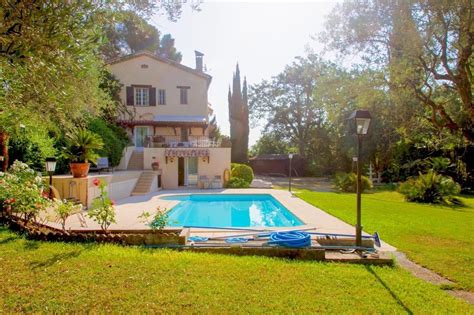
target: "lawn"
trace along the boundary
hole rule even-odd
[[[462,197],[465,207],[455,207],[435,205],[411,203],[405,201],[402,195],[394,191],[380,191],[362,195],[362,219],[364,230],[371,233],[375,231],[379,232],[383,240],[395,246],[405,253],[416,262],[456,282],[458,287],[474,291],[474,197]],[[347,222],[355,224],[356,215],[355,208],[356,198],[354,194],[301,191],[298,196],[310,203]]]
[[[52,243],[29,241],[1,227],[0,229],[0,312],[64,312],[79,311],[120,312],[201,313],[311,313],[315,312],[336,313],[428,313],[434,310],[441,313],[474,313],[472,306],[450,296],[438,287],[415,278],[404,270],[394,267],[370,267],[358,265],[312,262],[302,262],[256,257],[240,257],[182,252],[167,250],[149,250],[111,245]]]

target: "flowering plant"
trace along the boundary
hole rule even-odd
[[[15,161],[7,173],[0,173],[0,202],[3,208],[8,211],[24,217],[26,221],[35,220],[38,214],[48,206],[50,205],[50,201],[43,195],[44,187],[43,179],[33,170],[26,164],[19,161]]]
[[[78,204],[76,204],[67,200],[56,199],[55,202],[55,207],[54,209],[61,222],[62,228],[64,231],[67,218],[76,211],[79,211],[82,207],[82,205]]]
[[[150,222],[150,218],[153,216],[148,212],[143,212],[138,218],[143,220],[140,222],[143,222],[147,224],[153,230],[162,230],[169,222],[169,216],[166,208],[157,207],[157,211]]]
[[[91,207],[90,207],[87,215],[96,222],[100,225],[102,230],[107,231],[108,227],[113,223],[116,223],[115,218],[115,202],[108,197],[108,193],[106,189],[107,185],[103,181],[96,177],[93,181],[93,185],[99,188],[100,192],[99,196],[93,199]]]

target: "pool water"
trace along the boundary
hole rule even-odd
[[[271,195],[259,194],[192,194],[188,195],[167,196],[161,198],[167,200],[178,200],[180,202],[168,212],[169,218],[168,226],[185,226],[208,227],[291,227],[305,224],[295,216]]]

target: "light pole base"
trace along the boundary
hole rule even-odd
[[[363,226],[359,225],[354,226],[356,227],[356,246],[357,246],[361,247],[362,245],[362,227]]]

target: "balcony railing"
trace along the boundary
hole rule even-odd
[[[159,148],[212,148],[221,147],[221,140],[215,140],[205,136],[188,136],[188,141],[182,141],[180,136],[169,136],[158,135],[154,136],[149,136],[146,138],[145,145],[146,147]]]

